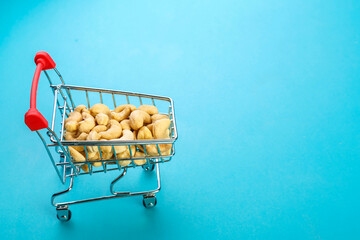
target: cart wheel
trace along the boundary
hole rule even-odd
[[[146,172],[150,172],[153,171],[155,166],[153,165],[155,164],[150,164],[152,165],[143,165],[142,167]]]
[[[156,206],[157,202],[157,200],[155,196],[144,196],[143,199],[143,204],[145,208],[152,208]]]
[[[70,210],[66,208],[67,209],[57,209],[57,217],[60,221],[65,222],[70,220],[71,218],[71,212]]]

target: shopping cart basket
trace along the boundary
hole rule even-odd
[[[171,98],[138,93],[113,90],[66,85],[59,71],[55,68],[56,64],[46,52],[41,51],[36,54],[35,58],[36,68],[32,84],[30,102],[30,108],[25,115],[25,123],[30,129],[38,134],[60,179],[63,184],[69,181],[69,186],[66,190],[53,194],[51,200],[52,205],[56,207],[57,213],[57,218],[62,221],[68,221],[72,217],[68,205],[115,198],[134,196],[143,196],[143,204],[147,209],[155,206],[157,202],[155,194],[160,191],[160,171],[159,164],[170,161],[175,152],[174,143],[177,139],[177,135],[173,102]],[[150,103],[157,107],[162,106],[171,122],[169,139],[131,140],[85,141],[66,141],[64,138],[64,122],[69,113],[74,110],[77,104],[87,104],[88,108],[93,104],[104,101],[109,98],[115,107],[121,104],[131,104],[135,101],[141,105],[145,102]],[[73,188],[74,177],[86,175],[90,176],[96,173],[104,173],[118,170],[122,173],[110,183],[110,195],[92,198],[56,203],[55,198],[68,192]],[[125,176],[128,168],[140,167],[135,162],[140,159],[146,159],[146,163],[140,166],[146,171],[151,171],[156,169],[157,183],[157,188],[152,190],[135,192],[125,191],[115,191],[114,187],[118,180]],[[38,82],[42,70],[49,81],[52,90],[54,94],[52,119],[50,128],[47,119],[36,109],[36,99]],[[84,147],[85,152],[87,147],[91,146],[99,149],[105,146],[111,146],[115,154],[112,159],[106,160],[102,157],[100,151],[100,160],[96,161],[89,161],[86,153],[86,160],[82,162],[75,162],[68,148],[72,146],[79,146]],[[130,158],[117,159],[114,146],[125,146],[130,150]],[[55,85],[51,79],[50,73],[45,70],[53,69],[61,82],[61,84]],[[156,156],[146,154],[146,146],[156,146],[159,154]],[[132,156],[131,151],[140,148],[145,152],[145,157],[136,157]],[[171,145],[170,151],[164,155],[158,148],[163,144]],[[99,168],[92,167],[95,162],[99,162],[102,166]],[[128,164],[121,164],[126,160]],[[97,99],[93,100],[95,95]]]

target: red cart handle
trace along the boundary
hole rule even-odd
[[[37,90],[40,74],[42,70],[54,69],[56,66],[55,62],[53,60],[48,53],[44,52],[45,51],[41,51],[36,54],[36,55],[34,59],[36,66],[35,74],[34,75],[31,89],[30,104],[30,108],[25,115],[25,123],[30,129],[32,131],[43,129],[48,127],[48,122],[44,117],[36,108],[36,102]]]

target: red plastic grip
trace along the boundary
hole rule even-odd
[[[45,51],[41,51],[36,54],[36,55],[34,59],[36,66],[35,74],[34,75],[31,89],[30,104],[30,109],[26,112],[25,117],[25,124],[29,127],[31,131],[39,130],[48,127],[48,122],[45,118],[36,108],[36,104],[37,90],[40,74],[42,70],[46,70],[55,68],[56,66],[55,62],[53,60],[48,53],[44,52]]]

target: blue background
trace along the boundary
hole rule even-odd
[[[323,239],[359,239],[360,97],[360,1],[320,1],[316,0],[276,1],[95,1],[84,1],[45,1],[41,2],[5,1],[0,2],[0,14],[1,144],[0,148],[1,158],[0,235],[2,239],[106,239],[110,238],[159,239]],[[28,110],[31,82],[35,66],[33,58],[38,50],[48,51],[55,61],[66,82],[70,84],[134,91],[169,96],[174,99],[178,125],[179,138],[176,144],[176,155],[171,162],[161,166],[163,187],[158,195],[158,205],[153,209],[143,209],[140,197],[118,199],[71,206],[73,217],[69,223],[60,223],[55,216],[55,210],[50,204],[50,195],[65,188],[59,181],[44,149],[36,134],[27,129],[23,121],[24,113]],[[108,193],[109,182],[117,176],[115,172],[76,179],[74,189],[67,199],[76,199]],[[46,79],[41,76],[38,93],[38,107],[49,120],[51,114],[52,95]],[[146,176],[138,169],[130,169],[121,189],[138,189],[146,185],[154,175]]]

